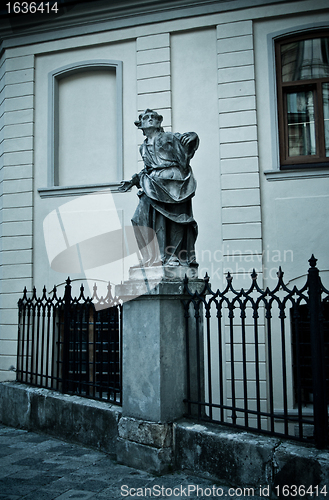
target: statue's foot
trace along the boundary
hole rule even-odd
[[[137,264],[129,267],[131,268],[129,269],[137,269],[145,266],[143,264],[141,261]]]
[[[176,267],[180,265],[180,262],[177,257],[176,259],[174,256],[174,258],[170,258],[167,262],[164,262],[164,266],[165,265],[173,267]]]
[[[133,266],[129,267],[132,269],[135,269],[153,267],[157,267],[162,266],[162,262],[161,261],[157,261],[155,262],[151,260],[147,260],[149,261],[141,261],[137,264]]]

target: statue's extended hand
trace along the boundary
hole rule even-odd
[[[131,180],[129,181],[122,181],[118,189],[118,190],[122,192],[126,192],[130,189],[131,189],[134,184],[133,184]]]

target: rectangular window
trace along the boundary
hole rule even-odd
[[[281,168],[287,168],[316,166],[320,167],[329,166],[329,32],[307,36],[281,40],[276,43],[277,82],[280,153]]]

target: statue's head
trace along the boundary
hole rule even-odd
[[[152,128],[160,131],[164,131],[161,124],[163,119],[164,118],[155,111],[150,109],[146,109],[144,112],[139,115],[139,119],[138,120],[134,122],[136,126],[144,131],[145,129]]]

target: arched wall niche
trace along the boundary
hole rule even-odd
[[[122,62],[110,60],[93,60],[63,66],[49,73],[49,88],[48,105],[49,109],[48,144],[48,186],[39,193],[44,196],[51,195],[53,190],[63,195],[68,194],[86,192],[93,188],[118,185],[122,178],[123,167],[122,96]]]

